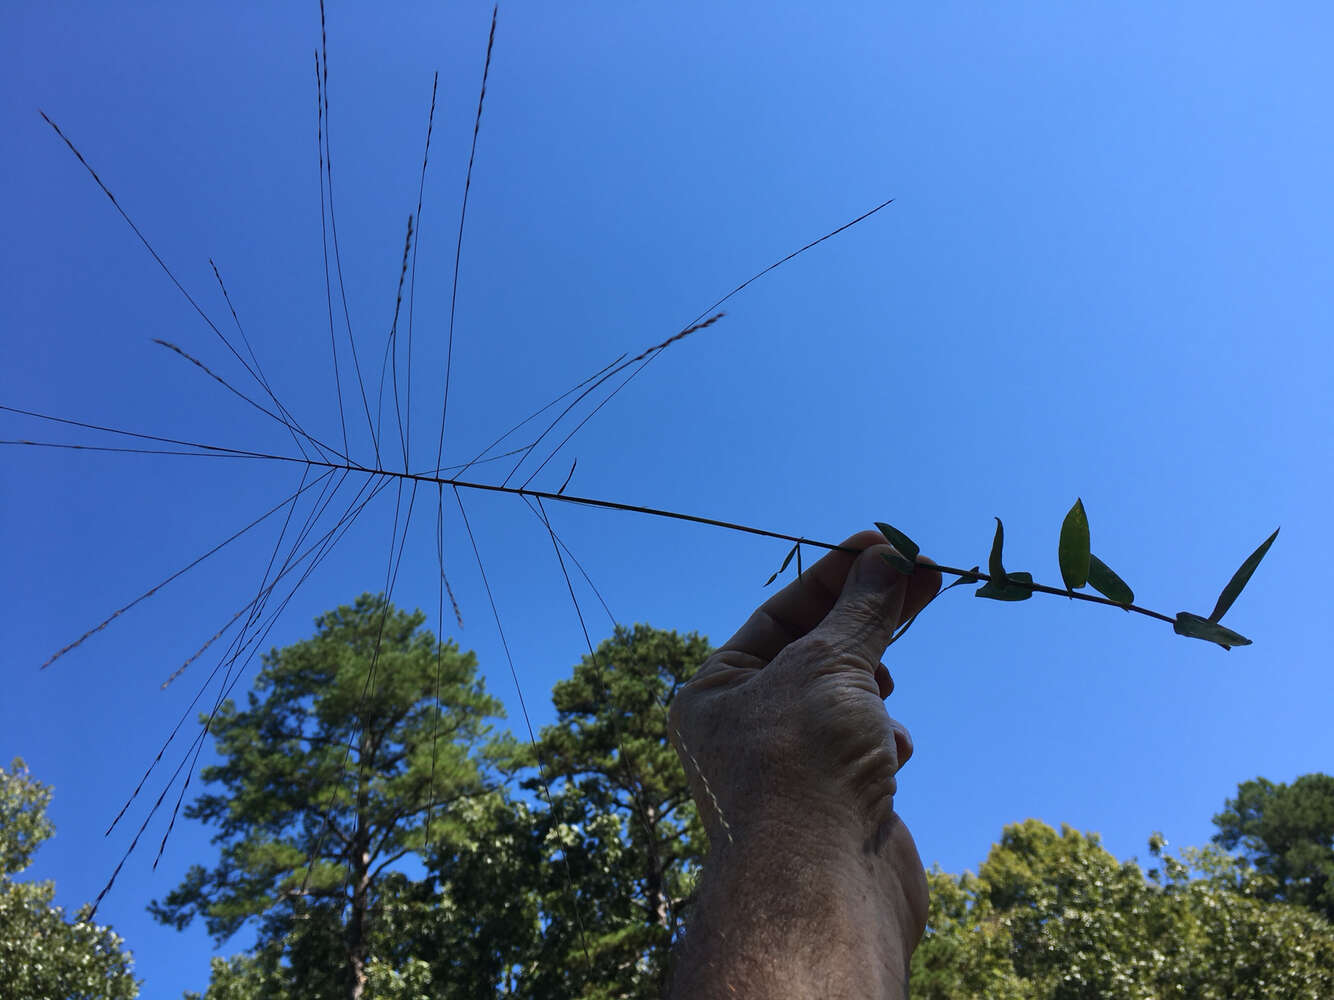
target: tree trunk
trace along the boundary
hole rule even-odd
[[[348,945],[347,954],[349,977],[348,1000],[361,1000],[365,989],[366,977],[365,969],[366,961],[367,900],[369,879],[367,873],[368,851],[358,847],[357,865],[353,873],[353,892],[348,931]]]
[[[670,900],[666,892],[664,866],[659,849],[658,830],[660,815],[653,804],[644,804],[642,814],[647,832],[647,841],[645,845],[645,906],[649,917],[662,933],[662,939],[651,947],[660,953],[653,956],[657,963],[657,985],[659,990],[666,990],[669,966],[668,953],[671,942],[673,927]]]
[[[670,933],[671,921],[668,902],[664,889],[664,872],[657,841],[658,817],[656,807],[647,804],[643,811],[647,835],[646,852],[647,865],[645,875],[645,886],[646,906],[655,923]]]
[[[365,787],[359,782],[357,793],[355,831],[349,846],[349,856],[352,891],[351,906],[347,931],[348,1000],[361,1000],[365,989],[366,979],[368,904],[370,877],[370,832],[366,822],[367,796]],[[359,761],[364,764],[371,749],[367,727],[362,725]]]

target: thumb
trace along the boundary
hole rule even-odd
[[[901,618],[909,577],[889,561],[903,562],[904,558],[888,543],[868,547],[858,557],[850,569],[839,597],[825,617],[810,635],[832,645],[842,654],[852,656],[873,670],[884,654],[890,639]]]

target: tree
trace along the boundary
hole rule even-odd
[[[530,989],[547,934],[559,934],[560,914],[551,918],[549,878],[545,863],[540,819],[529,804],[495,796],[465,805],[470,833],[432,846],[426,865],[428,875],[410,886],[386,916],[384,934],[396,942],[397,952],[386,952],[386,967],[409,969],[402,958],[392,962],[390,956],[424,956],[428,989],[423,995],[461,1000],[486,1000],[498,996],[535,996]],[[562,894],[568,890],[563,882],[556,890]]]
[[[665,705],[712,651],[704,638],[637,625],[632,629],[620,627],[552,690],[558,718],[524,754],[532,770],[523,785],[533,798],[529,803],[496,801],[479,819],[476,835],[440,846],[428,864],[434,896],[444,903],[434,914],[432,954],[451,956],[451,968],[435,967],[433,983],[454,982],[452,996],[485,998],[500,995],[546,1000],[660,997],[672,939],[681,921],[705,842],[679,761],[667,739]],[[458,979],[468,967],[468,986]]]
[[[1334,922],[1334,776],[1314,772],[1297,778],[1290,786],[1260,778],[1239,784],[1237,796],[1225,802],[1225,810],[1212,818],[1219,831],[1212,840],[1230,851],[1239,848],[1258,870],[1274,879],[1268,897],[1300,904]]]
[[[1149,847],[1162,864],[1146,873],[1134,862],[1118,862],[1096,838],[1065,826],[1059,833],[1035,819],[1008,826],[975,877],[931,872],[931,907],[926,937],[913,958],[914,996],[929,998],[998,997],[1008,1000],[1079,1000],[1096,997],[1140,1000],[1168,996],[1206,1000],[1253,998],[1316,1000],[1334,995],[1334,926],[1298,906],[1265,900],[1266,878],[1215,848],[1183,851],[1181,858],[1162,854],[1163,841],[1157,834]]]
[[[22,759],[15,758],[7,771],[0,768],[0,971],[0,993],[9,1000],[129,1000],[137,997],[139,984],[132,975],[133,959],[120,938],[109,927],[91,923],[89,906],[82,907],[73,921],[66,920],[63,908],[53,905],[55,888],[52,882],[14,882],[13,877],[27,868],[36,849],[55,832],[46,812],[51,796],[51,788],[33,779]]]
[[[1012,956],[1013,942],[1008,921],[995,912],[975,876],[966,872],[957,879],[936,867],[927,872],[929,888],[929,915],[926,937],[913,955],[911,969],[912,995],[936,999],[986,997],[990,1000],[1029,1000],[1036,995],[1015,970]]]
[[[215,787],[187,807],[186,816],[217,826],[221,855],[216,868],[192,867],[179,887],[149,908],[160,921],[182,928],[198,915],[217,940],[224,941],[250,920],[258,922],[259,944],[253,953],[216,966],[210,998],[237,995],[359,998],[373,975],[383,979],[376,952],[391,945],[376,927],[409,888],[400,863],[424,853],[429,842],[446,842],[469,833],[464,806],[497,795],[499,768],[513,757],[511,739],[493,735],[491,721],[504,713],[476,675],[476,658],[423,629],[425,614],[400,611],[378,596],[367,595],[316,619],[316,636],[268,654],[244,711],[227,701],[210,724],[222,763],[202,770],[201,779]]]
[[[281,942],[273,942],[252,952],[235,955],[227,958],[215,957],[210,962],[210,984],[205,994],[186,992],[184,1000],[296,1000],[306,995],[302,987],[293,983],[293,974],[283,966],[283,948]],[[431,991],[431,972],[427,962],[415,957],[406,961],[400,970],[376,955],[367,962],[365,996],[379,1000],[422,1000],[426,997],[448,995]]]

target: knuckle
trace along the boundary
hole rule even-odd
[[[847,665],[873,673],[876,663],[868,660],[858,634],[841,633],[836,635],[819,632],[813,632],[789,646],[789,652],[800,662],[808,666],[828,668]]]
[[[842,654],[841,643],[819,630],[808,634],[790,645],[789,650],[793,655],[806,661],[823,662],[837,658]]]

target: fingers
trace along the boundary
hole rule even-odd
[[[837,600],[812,634],[817,634],[834,648],[855,658],[874,674],[882,699],[893,691],[893,682],[879,662],[896,628],[922,610],[940,590],[941,573],[927,568],[932,561],[920,555],[918,567],[910,576],[904,576],[886,560],[885,555],[893,551],[891,546],[881,543],[862,552],[853,565]]]
[[[817,637],[840,654],[852,657],[874,673],[895,629],[903,618],[910,577],[900,572],[883,557],[893,549],[882,542],[863,551],[852,566],[837,600],[816,628],[810,633],[812,639]]]
[[[757,666],[767,664],[789,643],[805,635],[821,623],[838,600],[857,555],[852,552],[834,550],[828,553],[803,573],[759,607],[736,634],[718,649],[720,653],[736,652],[760,661]],[[941,588],[940,573],[920,568],[909,578],[900,618],[894,622],[894,627],[921,611]],[[874,545],[886,546],[883,537],[878,531],[866,530],[852,535],[842,543],[842,548],[862,551]],[[918,555],[919,566],[933,563],[928,557]]]
[[[918,568],[909,580],[908,592],[904,602],[902,621],[906,621],[919,613],[933,600],[940,590],[942,579],[941,574],[936,570],[927,568],[935,565],[934,561],[927,557],[919,554],[916,561]]]
[[[850,568],[857,557],[853,552],[830,551],[803,573],[800,579],[794,580],[759,607],[741,628],[720,650],[744,653],[767,663],[792,641],[803,636],[822,621],[839,596]],[[842,543],[842,547],[859,551],[876,544],[885,544],[879,531],[867,530],[851,536]]]

